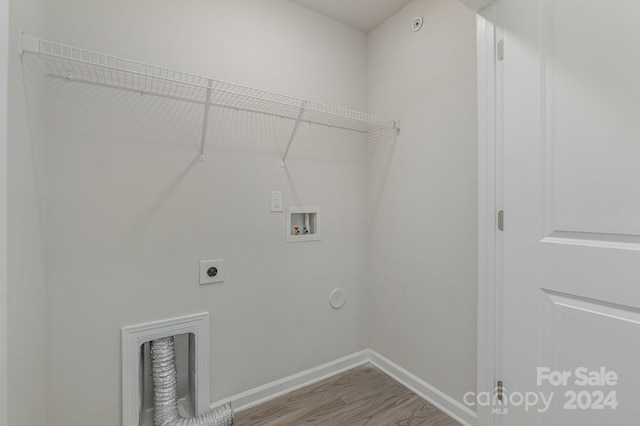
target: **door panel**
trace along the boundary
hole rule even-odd
[[[546,194],[552,201],[554,230],[603,234],[640,235],[640,192],[637,184],[640,180],[640,142],[640,121],[637,116],[640,109],[640,53],[637,40],[640,34],[637,24],[638,6],[627,0],[591,1],[564,0],[543,2],[545,18],[543,54],[548,66],[544,74],[547,102],[544,110],[547,127],[547,161],[553,162],[547,170],[553,173],[553,194]]]
[[[640,351],[640,312],[633,308],[552,292],[546,292],[546,312],[547,338],[542,345],[542,355],[545,366],[552,366],[552,371],[569,372],[565,385],[555,386],[540,373],[542,386],[548,395],[553,393],[553,405],[548,414],[547,424],[562,425],[631,425],[627,420],[640,418],[640,405],[636,402],[640,391],[640,379],[638,375],[637,356]],[[587,372],[597,372],[598,376],[591,375]]]
[[[640,227],[640,28],[635,21],[640,15],[640,4],[626,0],[507,0],[502,3],[505,39],[504,80],[504,207],[505,211],[503,309],[503,376],[507,405],[498,415],[503,425],[622,426],[637,424],[640,413]],[[548,409],[541,402],[529,408],[510,397],[519,394],[552,399]],[[603,384],[595,379],[601,374],[618,377]],[[565,381],[554,382],[548,377],[566,374]],[[582,383],[585,376],[593,378],[593,382]]]

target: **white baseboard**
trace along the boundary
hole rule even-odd
[[[477,423],[477,416],[475,412],[460,402],[456,400],[389,360],[373,350],[369,350],[370,357],[369,362],[376,367],[444,412],[454,419],[466,426],[475,426]]]
[[[363,350],[319,366],[295,374],[276,381],[271,382],[223,400],[215,402],[210,406],[213,408],[223,404],[231,402],[235,411],[241,411],[268,401],[303,387],[307,386],[338,374],[369,362],[369,354],[368,350]]]
[[[242,411],[246,409],[263,403],[298,389],[320,381],[361,365],[369,363],[379,369],[441,410],[465,426],[476,426],[476,413],[467,407],[371,349],[366,349],[319,366],[258,387],[214,403],[211,408],[230,402],[236,411]]]

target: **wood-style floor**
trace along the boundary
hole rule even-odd
[[[414,426],[451,426],[459,424],[438,409],[371,365],[364,365],[320,382],[292,392],[261,405],[236,413],[234,426],[289,426],[312,425],[335,426],[386,426],[391,425]]]

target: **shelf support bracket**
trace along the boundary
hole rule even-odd
[[[205,160],[204,151],[206,138],[207,126],[211,101],[211,97],[213,81],[210,79],[208,79],[207,84],[206,95],[204,107],[204,113],[202,130],[200,152],[199,161],[204,162]]]
[[[301,106],[296,119],[293,129],[291,134],[286,148],[282,159],[281,166],[282,168],[286,168],[286,162],[289,152],[291,146],[296,134],[306,105],[306,101],[304,101]]]
[[[19,32],[18,53],[22,56],[26,52],[32,53],[36,53],[36,54],[40,52],[40,41],[38,38],[24,34],[20,28]]]

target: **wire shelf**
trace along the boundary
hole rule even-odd
[[[283,95],[144,63],[45,40],[22,34],[20,38],[20,52],[35,54],[44,59],[46,74],[51,77],[64,79],[195,103],[213,107],[228,108],[285,118],[300,122],[312,123],[364,133],[371,133],[390,129],[399,130],[399,121],[339,107]]]

